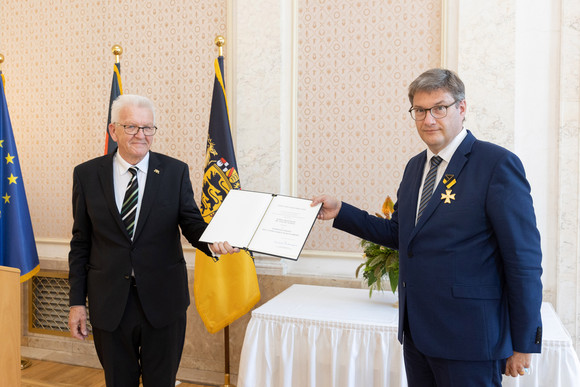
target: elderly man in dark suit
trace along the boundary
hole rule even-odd
[[[357,236],[399,250],[400,268],[398,289],[400,302],[399,339],[403,344],[406,373],[410,387],[447,386],[501,386],[502,372],[512,376],[523,375],[531,360],[531,353],[541,352],[541,320],[540,309],[542,298],[540,237],[536,225],[530,190],[522,164],[517,156],[501,147],[477,140],[463,125],[466,112],[464,84],[454,72],[442,69],[432,69],[420,75],[409,87],[410,113],[427,148],[408,162],[398,191],[394,214],[391,220],[377,218],[348,204],[326,195],[315,198],[312,204],[323,203],[319,218],[335,219],[333,226]]]
[[[141,376],[144,385],[153,387],[174,386],[184,342],[186,323],[186,310],[190,302],[186,264],[182,251],[180,230],[190,243],[207,254],[224,254],[236,251],[227,242],[208,245],[198,241],[206,226],[195,202],[187,165],[179,160],[150,151],[156,129],[153,103],[148,98],[134,95],[121,95],[113,103],[109,133],[119,146],[117,152],[88,161],[75,168],[73,184],[73,213],[74,221],[69,259],[70,300],[69,328],[74,338],[84,339],[88,336],[85,302],[88,297],[95,347],[104,370],[107,386],[137,387]]]

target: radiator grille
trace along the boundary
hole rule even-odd
[[[68,273],[60,271],[41,271],[29,281],[30,285],[30,297],[29,330],[33,332],[64,336],[70,336],[68,326],[69,302],[69,291],[70,287],[68,279]],[[90,322],[87,322],[89,332],[91,332]]]

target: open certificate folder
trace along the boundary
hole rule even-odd
[[[228,241],[232,246],[256,252],[288,259],[297,260],[316,219],[322,204],[312,207],[310,206],[311,200],[260,192],[236,190],[231,189],[199,240],[210,244],[219,241]]]

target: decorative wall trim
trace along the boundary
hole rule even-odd
[[[67,259],[70,246],[70,240],[63,239],[59,238],[35,238],[38,254],[40,258],[52,258]]]
[[[236,18],[234,17],[237,11],[237,2],[233,0],[227,0],[226,11],[226,33],[225,58],[226,96],[228,100],[228,106],[230,123],[232,134],[232,141],[236,150],[237,127],[237,105],[233,103],[237,90],[237,63],[235,59],[237,52],[236,48],[237,28]]]
[[[289,8],[290,20],[289,26],[291,39],[290,46],[291,57],[289,61],[291,64],[289,71],[290,75],[289,82],[291,90],[290,95],[291,100],[289,116],[290,122],[290,156],[291,160],[290,165],[290,194],[295,197],[298,192],[298,141],[297,118],[298,82],[298,29],[297,20],[298,4],[298,0],[290,0],[288,8]]]
[[[353,279],[356,268],[362,261],[362,252],[348,252],[308,250],[304,250],[298,260],[294,261],[263,255],[255,255],[255,262],[258,275],[300,275],[316,277],[347,279]],[[36,243],[42,270],[68,270],[67,260],[70,247],[68,239],[37,238]],[[183,249],[188,268],[193,270],[196,249],[188,244],[184,244]]]
[[[459,0],[442,0],[441,23],[441,64],[442,68],[450,69],[454,71],[458,70],[459,22],[459,10],[460,4]]]
[[[558,37],[560,46],[559,55],[559,96],[558,161],[558,210],[557,217],[559,228],[558,233],[556,271],[556,298],[555,307],[564,325],[569,332],[575,345],[576,351],[580,353],[580,204],[578,199],[580,194],[580,47],[577,43],[580,39],[580,4],[573,0],[562,0],[553,4],[559,6],[557,14],[560,18],[559,23],[561,30]]]

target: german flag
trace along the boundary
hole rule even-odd
[[[120,71],[120,63],[115,63],[114,68],[110,97],[107,122],[106,133],[105,148],[104,155],[116,152],[117,147],[117,143],[111,139],[108,128],[111,121],[111,107],[113,102],[118,96],[123,94],[121,78]]]

